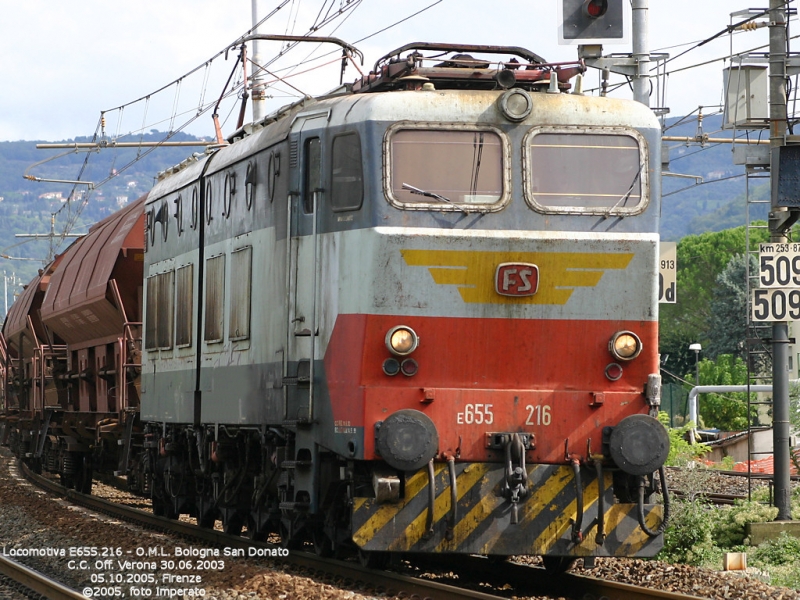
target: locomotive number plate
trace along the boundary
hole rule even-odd
[[[527,263],[502,263],[497,266],[495,277],[495,290],[498,295],[516,297],[531,296],[535,294],[538,288],[539,278],[538,266]]]

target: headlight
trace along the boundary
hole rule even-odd
[[[385,342],[388,350],[392,353],[399,356],[405,356],[411,353],[418,347],[419,339],[416,333],[410,328],[406,326],[398,326],[389,330],[386,335]]]
[[[517,88],[509,90],[500,96],[499,103],[499,107],[502,114],[509,120],[515,122],[519,122],[523,120],[531,113],[533,105],[532,100],[529,94],[523,90]]]
[[[622,331],[614,334],[609,343],[609,350],[613,356],[620,360],[631,360],[639,355],[642,349],[642,343],[638,336],[632,332],[628,331]]]

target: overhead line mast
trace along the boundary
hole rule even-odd
[[[782,208],[779,197],[780,161],[781,149],[786,146],[787,119],[786,94],[787,61],[786,0],[769,0],[769,93],[771,211],[769,217],[770,241],[781,243],[789,241],[788,234],[792,224],[797,218],[798,208]],[[790,457],[789,422],[788,325],[786,321],[772,323],[773,378],[773,425],[774,489],[775,505],[778,509],[777,521],[791,520]]]

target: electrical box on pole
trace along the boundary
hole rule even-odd
[[[559,44],[565,45],[576,44],[619,44],[628,42],[628,31],[623,6],[623,0],[561,0],[559,7],[560,16],[559,37]]]
[[[723,69],[724,103],[723,129],[769,129],[768,76],[767,67],[759,65],[740,65]]]

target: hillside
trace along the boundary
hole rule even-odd
[[[42,265],[42,259],[52,251],[47,240],[30,241],[13,237],[19,233],[49,233],[51,216],[55,215],[54,230],[61,233],[69,221],[74,223],[73,232],[83,232],[93,223],[147,192],[152,186],[157,172],[178,163],[191,153],[203,148],[109,149],[97,153],[73,152],[34,167],[36,163],[65,152],[61,150],[36,150],[34,141],[0,142],[0,270],[8,275],[15,274],[19,282],[27,283]],[[744,177],[696,186],[691,179],[663,177],[662,240],[677,240],[688,234],[722,230],[744,224]],[[670,172],[702,176],[706,183],[742,173],[743,169],[732,164],[730,144],[721,144],[704,147],[670,142]],[[105,181],[113,173],[119,173],[88,195],[88,202],[64,202],[73,187],[66,184],[27,181],[21,176],[29,169],[30,174],[41,178],[74,180],[88,157],[88,164],[80,179],[95,182]],[[696,130],[696,119],[690,119],[678,126],[672,126],[678,119],[667,121],[668,135],[693,136]],[[706,117],[704,124],[705,131],[714,137],[728,137],[730,132],[718,133],[721,117]],[[165,135],[153,129],[149,134],[120,141],[159,141]],[[195,137],[180,133],[171,138],[177,141],[197,141]],[[69,244],[69,240],[55,244],[52,250],[60,253]],[[85,198],[86,186],[77,186],[75,194]],[[765,195],[767,187],[763,186],[750,192]],[[78,138],[67,142],[91,141],[86,138]],[[9,260],[6,256],[30,260]],[[142,156],[138,162],[133,162],[137,155]]]
[[[746,182],[743,176],[727,179],[744,173],[744,167],[733,164],[731,144],[719,144],[702,147],[698,144],[683,144],[679,142],[669,142],[665,144],[670,150],[669,172],[703,177],[703,185],[695,185],[692,179],[663,176],[663,190],[661,236],[663,240],[676,241],[688,234],[697,234],[708,231],[717,231],[743,225],[745,221],[745,200]],[[680,118],[667,119],[666,136],[694,136],[697,130],[697,118],[691,118],[681,125],[673,126]],[[704,118],[703,131],[713,138],[731,137],[731,131],[721,131],[721,115]],[[768,195],[768,184],[761,180],[751,181],[751,196],[762,198]],[[768,211],[764,206],[760,212],[754,213],[756,218],[765,219]]]
[[[110,149],[91,153],[60,150],[36,150],[37,141],[0,142],[0,258],[0,270],[8,276],[16,275],[16,282],[9,282],[9,304],[17,282],[26,283],[33,278],[51,249],[49,240],[30,240],[15,238],[15,234],[49,233],[53,214],[55,233],[61,233],[69,223],[74,223],[70,230],[76,233],[85,232],[89,226],[145,193],[151,188],[158,172],[178,163],[192,153],[204,149],[191,147]],[[76,186],[75,195],[80,200],[67,203],[66,199],[73,190],[70,184],[29,181],[22,178],[28,168],[30,175],[47,179],[75,180],[88,157],[88,163],[81,177],[84,181],[101,182],[114,173],[119,174],[89,193],[87,202],[79,201],[87,196],[87,186]],[[130,138],[121,138],[120,141],[159,141],[165,135],[154,130],[147,134]],[[175,141],[199,141],[193,136],[179,133],[170,138]],[[61,253],[72,240],[56,241],[52,249]],[[66,152],[67,154],[33,167],[35,163]],[[63,142],[89,142],[89,138],[77,138]],[[132,164],[137,155],[141,156],[140,160]],[[0,312],[5,310],[0,301]]]

